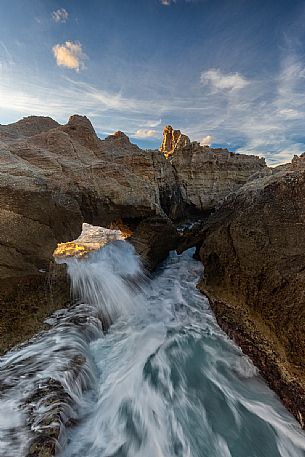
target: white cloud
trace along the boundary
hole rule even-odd
[[[204,146],[210,146],[214,139],[215,138],[211,135],[206,135],[208,136],[203,137],[200,142],[201,145]]]
[[[226,74],[222,73],[219,69],[210,69],[201,73],[200,79],[201,83],[205,85],[209,84],[216,90],[236,90],[241,89],[247,86],[249,82],[246,78],[238,73],[230,73]]]
[[[82,50],[82,45],[78,42],[67,41],[63,44],[57,44],[52,48],[55,59],[58,66],[62,66],[78,71],[85,68],[84,61],[86,58],[86,56]]]
[[[32,114],[50,115],[60,122],[65,122],[71,113],[84,114],[91,118],[98,132],[109,133],[120,129],[133,138],[153,138],[153,130],[157,138],[161,129],[158,125],[170,123],[194,140],[210,144],[213,140],[202,139],[203,132],[217,139],[217,143],[227,144],[229,149],[237,148],[239,152],[266,156],[269,165],[290,160],[294,154],[299,154],[305,150],[305,94],[304,89],[305,63],[300,59],[290,57],[283,60],[279,73],[254,79],[241,90],[202,90],[202,87],[189,85],[179,86],[179,82],[160,78],[158,72],[145,81],[140,71],[130,87],[116,91],[100,81],[98,85],[89,84],[77,78],[69,78],[58,72],[56,79],[50,80],[35,78],[29,79],[17,62],[13,67],[6,65],[2,68],[0,82],[0,122],[5,123],[7,119],[15,119]],[[0,46],[3,58],[7,54]]]
[[[152,130],[139,129],[135,132],[134,136],[135,138],[142,139],[156,137],[157,133],[156,130],[150,129]]]
[[[52,18],[54,22],[59,23],[66,23],[67,20],[69,15],[66,9],[62,8],[55,10],[52,13]]]

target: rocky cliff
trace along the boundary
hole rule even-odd
[[[49,265],[57,243],[76,239],[80,233],[83,222],[106,226],[118,219],[125,219],[134,226],[141,220],[156,216],[165,218],[167,224],[171,224],[165,213],[174,218],[181,207],[179,193],[172,167],[158,151],[143,151],[131,143],[121,131],[103,140],[98,139],[89,119],[79,116],[72,116],[67,124],[62,126],[48,118],[29,117],[9,126],[0,126],[0,164],[0,246],[1,260],[0,264],[1,336],[0,349],[6,348],[8,343],[23,340],[37,330],[42,319],[47,313],[69,301],[68,287],[55,280],[58,269]],[[53,282],[52,295],[49,287]]]
[[[170,161],[157,150],[144,151],[130,142],[128,138],[121,130],[103,140],[98,138],[90,122],[86,117],[73,115],[66,125],[61,125],[47,117],[29,117],[10,125],[0,127],[0,265],[1,335],[0,350],[6,348],[7,344],[22,340],[37,330],[44,316],[54,309],[69,302],[68,289],[62,273],[52,262],[52,255],[57,243],[74,240],[79,236],[83,222],[95,225],[108,226],[119,219],[129,226],[133,232],[132,241],[145,261],[148,268],[153,268],[177,242],[177,233],[172,221],[187,216],[194,208],[201,214],[217,205],[233,189],[243,184],[250,175],[265,167],[264,162],[256,157],[244,156],[202,148],[196,143],[191,143],[187,136],[172,130],[170,142],[168,135],[170,127],[165,128],[164,153],[171,147],[172,154]]]
[[[176,178],[180,185],[181,192],[187,205],[195,211],[203,212],[208,211],[214,208],[231,192],[245,184],[252,175],[266,169],[266,164],[264,159],[256,156],[243,154],[236,154],[225,149],[214,149],[207,146],[202,146],[197,142],[191,142],[187,136],[181,134],[180,130],[175,130],[170,126],[166,126],[163,132],[163,141],[160,151],[163,152],[166,158],[170,158],[171,163],[176,173]]]
[[[286,405],[294,414],[303,426],[305,425],[305,337],[304,333],[305,317],[305,157],[296,158],[288,165],[269,170],[260,178],[248,183],[239,190],[228,197],[225,202],[209,219],[201,234],[203,240],[200,252],[200,256],[205,267],[205,274],[200,287],[211,299],[218,321],[223,327],[253,359],[271,386],[280,396]]]
[[[226,150],[201,146],[170,126],[165,127],[161,152],[154,150],[144,151],[132,144],[124,133],[119,131],[104,140],[98,138],[89,120],[85,117],[74,115],[65,126],[47,117],[29,117],[10,125],[0,127],[0,303],[0,352],[30,337],[41,328],[43,320],[53,310],[71,304],[64,266],[55,266],[51,256],[58,243],[74,240],[79,236],[84,222],[107,227],[123,224],[127,227],[128,235],[147,267],[152,270],[174,247],[182,250],[195,245],[205,268],[205,275],[198,287],[209,296],[219,323],[254,361],[271,386],[304,427],[305,423],[305,339],[304,335],[305,313],[305,156],[295,157],[291,164],[271,169],[267,168],[263,159],[254,156],[234,154]],[[190,230],[178,233],[175,223],[190,216],[193,212],[202,219]]]

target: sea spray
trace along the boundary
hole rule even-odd
[[[103,248],[95,252],[90,254],[85,258],[73,258],[66,259],[68,269],[68,273],[71,281],[71,289],[74,297],[78,298],[81,302],[90,304],[95,306],[102,321],[109,325],[116,320],[119,316],[128,315],[135,312],[138,307],[144,304],[143,296],[139,296],[139,284],[144,281],[144,276],[139,258],[136,254],[133,246],[127,242],[118,240],[108,244]]]
[[[103,338],[103,325],[108,325],[121,315],[130,315],[139,307],[140,285],[145,280],[139,259],[131,245],[121,239],[114,230],[109,234],[107,229],[107,245],[84,258],[62,257],[57,261],[67,263],[73,295],[79,299],[71,308],[57,311],[45,321],[51,326],[49,331],[43,332],[3,356],[0,361],[0,457],[23,457],[43,449],[51,454],[66,446],[66,429],[78,420],[78,411],[86,409],[87,400],[83,393],[90,391],[90,399],[94,395],[96,383],[96,368],[90,349],[90,343],[98,338]],[[110,235],[116,240],[112,244]],[[141,299],[141,307],[145,303]]]
[[[21,457],[35,455],[42,449],[52,451],[65,445],[66,441],[66,427],[76,421],[79,415],[79,408],[84,409],[84,402],[83,393],[89,389],[93,390],[96,382],[96,368],[89,347],[89,343],[102,335],[102,327],[99,319],[95,317],[95,308],[80,304],[69,309],[58,311],[48,319],[50,330],[39,334],[27,342],[4,355],[0,360],[0,457]]]

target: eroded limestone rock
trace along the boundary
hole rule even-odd
[[[102,141],[97,137],[90,121],[85,116],[72,115],[68,123],[62,126],[48,118],[30,117],[9,126],[0,126],[1,143],[0,148],[0,249],[1,259],[0,270],[1,330],[0,351],[27,338],[40,328],[43,318],[55,309],[65,305],[70,292],[65,278],[58,288],[58,292],[50,293],[50,284],[56,287],[54,276],[50,277],[50,264],[53,252],[58,243],[74,240],[80,235],[83,222],[106,227],[119,218],[135,224],[146,218],[158,215],[162,216],[167,211],[170,216],[175,216],[174,212],[179,210],[179,193],[171,164],[157,151],[144,151],[131,143],[126,135],[118,133]],[[60,295],[65,285],[66,293]]]
[[[163,134],[163,141],[160,148],[160,152],[162,152],[166,158],[167,158],[171,157],[177,147],[182,147],[186,146],[190,144],[190,140],[186,135],[182,134],[180,130],[174,130],[172,126],[168,125],[164,127]]]
[[[205,267],[205,276],[199,287],[209,295],[219,322],[223,327],[253,359],[270,385],[280,396],[285,404],[304,427],[305,409],[305,338],[303,329],[305,325],[305,157],[293,159],[292,164],[276,168],[266,175],[250,182],[227,198],[224,204],[211,216],[202,232],[202,244],[200,256]]]
[[[181,192],[188,207],[200,212],[208,211],[218,206],[230,192],[234,191],[243,185],[255,174],[257,178],[259,173],[268,170],[264,159],[253,155],[237,154],[221,148],[211,148],[208,146],[202,146],[197,142],[190,142],[189,138],[185,135],[181,134],[180,130],[175,130],[170,126],[166,126],[163,132],[163,141],[160,151],[164,153],[165,157],[169,158],[176,174],[176,179],[180,186]]]
[[[52,265],[52,278],[50,278],[50,261],[57,244],[73,241],[80,235],[83,222],[108,228],[115,221],[121,219],[139,236],[143,236],[143,242],[150,254],[149,264],[155,266],[166,254],[173,245],[169,236],[176,236],[171,226],[171,220],[184,217],[194,210],[201,214],[214,208],[230,191],[243,184],[254,173],[266,167],[264,162],[256,157],[244,156],[200,147],[197,143],[190,143],[189,138],[168,126],[164,145],[174,151],[169,161],[157,150],[144,151],[130,142],[126,135],[119,131],[103,140],[98,138],[89,119],[85,116],[73,115],[66,125],[61,125],[49,118],[32,116],[7,126],[0,126],[0,249],[1,259],[0,268],[1,332],[0,351],[30,336],[39,329],[43,318],[53,310],[67,303],[68,289],[65,277],[53,273],[56,266]],[[160,230],[164,231],[164,240],[156,235],[155,227],[154,217],[158,220]],[[17,306],[18,311],[13,314],[9,311]],[[55,291],[50,294],[50,283]],[[60,297],[65,285],[67,291]],[[55,290],[59,277],[61,282]]]

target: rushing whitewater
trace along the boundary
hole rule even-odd
[[[68,259],[68,272],[71,279],[72,290],[75,297],[80,297],[83,302],[94,305],[101,320],[105,322],[107,326],[113,322],[120,316],[122,317],[135,311],[140,305],[136,284],[140,284],[141,280],[144,276],[139,262],[137,257],[134,253],[133,247],[129,243],[119,240],[109,243],[104,249],[98,250],[88,258],[81,261],[76,258]],[[143,305],[143,296],[141,302]]]
[[[79,300],[72,308],[55,313],[49,320],[50,330],[39,335],[30,342],[5,355],[1,360],[0,453],[3,457],[18,457],[34,455],[35,446],[50,443],[45,437],[51,436],[51,443],[56,440],[59,457],[305,457],[305,436],[299,425],[265,384],[252,364],[219,328],[209,307],[208,300],[195,288],[202,271],[201,264],[192,259],[191,250],[179,256],[173,253],[152,279],[145,279],[138,259],[132,247],[126,241],[115,241],[83,260],[71,259],[67,263],[74,294]],[[55,409],[57,421],[50,415]]]

